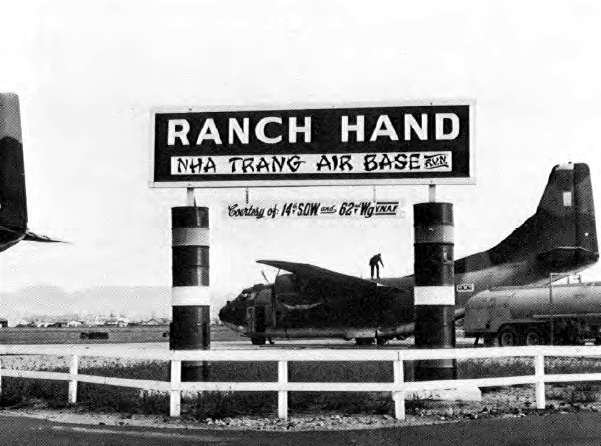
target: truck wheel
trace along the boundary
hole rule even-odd
[[[498,336],[499,346],[503,347],[508,346],[515,346],[519,345],[518,333],[515,329],[510,326],[504,326],[499,332]]]
[[[265,337],[259,336],[252,336],[251,339],[252,344],[255,345],[264,345],[266,341]]]
[[[527,330],[524,340],[525,345],[530,346],[538,345],[542,345],[546,344],[544,336],[538,329],[531,328]]]

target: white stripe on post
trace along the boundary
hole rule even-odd
[[[448,225],[436,225],[427,227],[427,231],[425,228],[420,228],[416,229],[415,234],[415,243],[453,243],[454,239],[454,226]]]
[[[210,246],[210,232],[209,228],[192,227],[194,228],[172,228],[172,246]]]
[[[205,286],[177,286],[172,288],[172,297],[171,306],[210,306],[210,288]]]
[[[448,286],[414,286],[414,305],[455,305],[455,296],[454,285]]]

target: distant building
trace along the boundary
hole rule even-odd
[[[165,323],[160,320],[153,318],[150,319],[146,321],[140,322],[140,325],[149,326],[163,325]]]
[[[68,322],[67,323],[67,327],[80,327],[84,325],[82,322],[76,320],[72,320]]]
[[[107,318],[104,325],[106,326],[121,327],[125,327],[129,324],[129,320],[128,318],[118,317],[111,317]]]
[[[101,318],[97,316],[92,319],[88,319],[85,321],[85,325],[90,326],[98,326],[105,325],[106,320],[105,318]]]
[[[69,321],[63,320],[59,321],[57,321],[53,323],[48,325],[48,328],[64,328],[68,327],[68,325]]]
[[[8,327],[8,320],[6,319],[0,318],[0,328],[4,327]]]

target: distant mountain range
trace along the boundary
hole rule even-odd
[[[70,292],[55,286],[36,285],[11,292],[0,292],[0,318],[6,318],[10,321],[38,316],[53,316],[69,314],[83,316],[97,314],[109,314],[126,316],[132,319],[146,319],[153,316],[162,317],[171,315],[171,287],[161,286],[103,286]],[[212,296],[212,313],[216,315],[220,308],[228,297],[222,296]]]

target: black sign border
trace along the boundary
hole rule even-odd
[[[158,107],[152,108],[150,112],[150,176],[149,187],[154,188],[251,188],[268,187],[274,188],[283,187],[364,186],[424,185],[471,185],[476,184],[475,135],[474,115],[476,102],[472,99],[439,99],[435,100],[408,100],[393,102],[385,101],[350,103],[320,103],[304,104],[300,103],[227,106],[200,106],[188,107],[184,106]],[[468,106],[469,114],[469,133],[468,137],[469,151],[469,176],[455,177],[448,176],[448,172],[433,172],[424,177],[422,171],[419,178],[390,178],[388,174],[378,174],[383,177],[376,179],[372,178],[364,179],[358,178],[350,179],[341,175],[340,179],[333,178],[331,173],[328,178],[306,179],[274,179],[272,174],[269,179],[256,178],[266,174],[257,175],[247,174],[248,179],[242,179],[238,176],[235,180],[155,181],[155,118],[158,113],[192,113],[215,112],[266,111],[275,111],[304,109],[309,110],[359,108],[410,107],[414,106]]]

